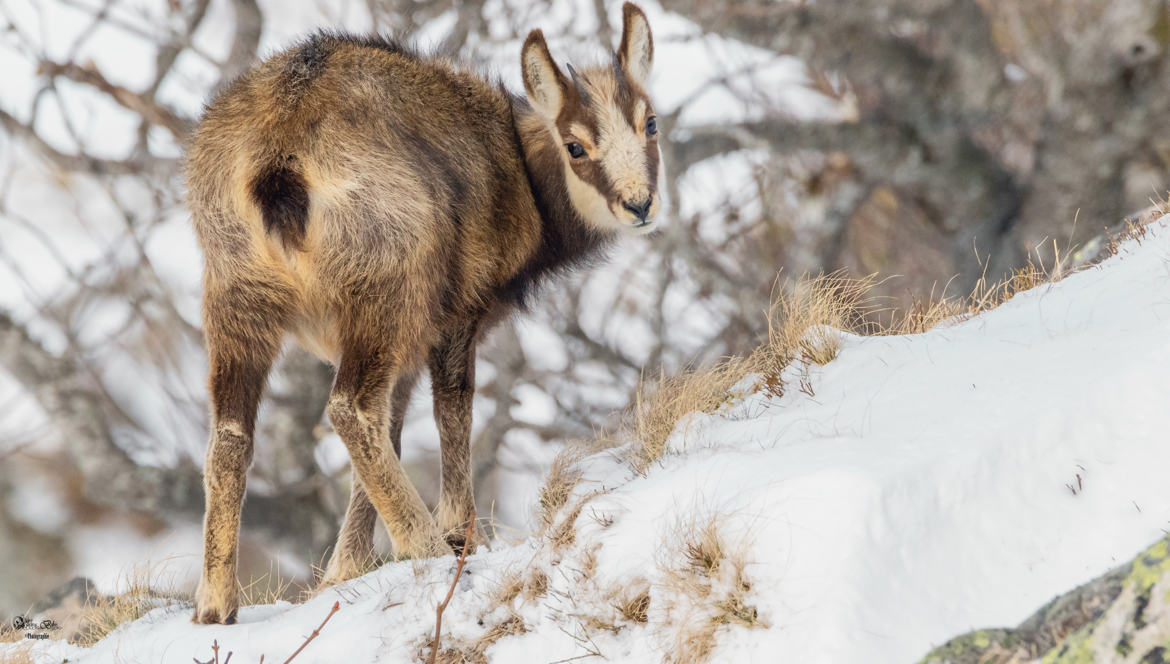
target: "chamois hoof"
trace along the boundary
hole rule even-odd
[[[232,594],[225,594],[218,596],[208,590],[201,584],[196,593],[194,614],[191,621],[197,624],[220,624],[231,625],[237,623],[238,605],[238,599]]]
[[[204,608],[197,606],[191,622],[198,624],[215,624],[234,625],[237,621],[238,609],[233,609],[226,613],[226,618],[222,610],[210,608]]]
[[[464,549],[466,549],[468,555],[473,554],[481,545],[486,545],[486,541],[481,535],[481,531],[477,528],[472,531],[470,542],[467,539],[467,532],[465,526],[460,528],[448,531],[444,537],[446,543],[453,551],[457,557],[463,555]]]
[[[467,554],[473,553],[476,548],[476,544],[473,539],[469,546],[463,534],[449,535],[445,537],[445,542],[452,550],[456,557],[462,556],[465,548],[468,548]]]

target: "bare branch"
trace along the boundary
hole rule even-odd
[[[140,174],[144,172],[169,173],[177,171],[179,161],[175,159],[153,157],[113,160],[94,157],[82,153],[76,155],[64,153],[51,146],[29,125],[23,123],[7,112],[0,108],[0,125],[11,135],[21,138],[36,151],[60,169],[75,172],[86,172],[98,175],[125,175]]]
[[[101,72],[94,66],[83,67],[72,62],[62,63],[42,61],[38,69],[39,73],[52,77],[62,77],[91,86],[108,95],[121,106],[141,116],[144,121],[167,129],[178,141],[182,141],[194,126],[191,120],[179,116],[173,111],[154,100],[151,96],[136,93],[124,87],[109,82]]]

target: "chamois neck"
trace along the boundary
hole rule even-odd
[[[534,254],[520,271],[504,288],[505,294],[517,304],[523,306],[527,295],[543,280],[599,258],[612,236],[589,228],[571,203],[562,160],[558,152],[561,147],[548,128],[546,123],[522,97],[511,95],[513,122],[540,225],[540,243]]]

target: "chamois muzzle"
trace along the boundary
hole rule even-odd
[[[639,221],[638,226],[646,225],[647,221],[647,217],[652,204],[652,196],[638,202],[628,201],[623,201],[622,205],[624,209],[632,213]]]

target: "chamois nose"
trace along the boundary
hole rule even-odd
[[[641,221],[645,222],[652,203],[652,197],[648,197],[640,202],[623,201],[622,206],[637,217]]]

